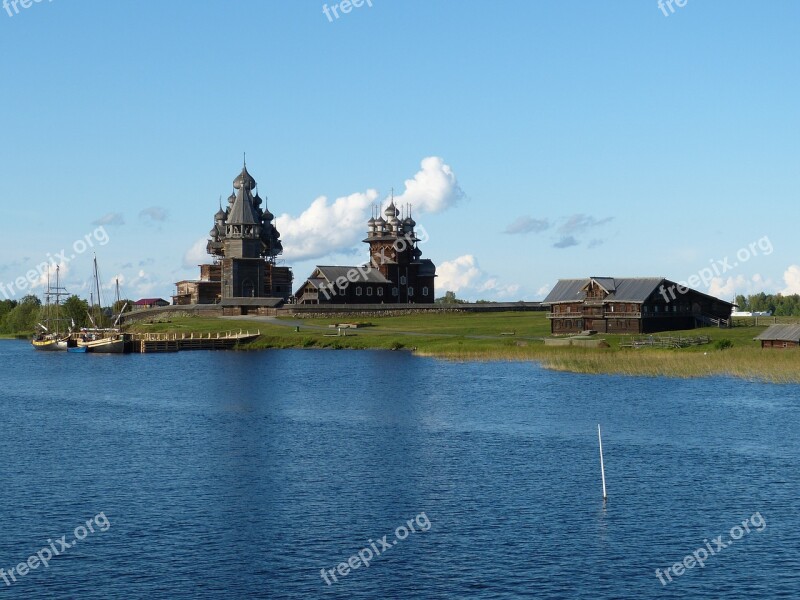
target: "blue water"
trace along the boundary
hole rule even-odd
[[[453,363],[414,357],[402,352],[290,351],[111,356],[35,353],[24,341],[0,343],[0,454],[3,466],[0,565],[6,572],[63,535],[73,541],[76,527],[97,516],[84,540],[6,586],[0,578],[0,597],[18,598],[662,598],[800,598],[800,405],[797,386],[776,386],[719,378],[688,381],[553,373],[530,364]],[[655,575],[734,527],[758,512],[766,524],[663,586]],[[320,570],[333,569],[386,535],[391,548],[328,585]],[[602,423],[609,501],[602,502],[596,424]],[[398,540],[409,520],[417,531]]]

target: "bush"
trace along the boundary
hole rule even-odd
[[[734,345],[732,341],[728,339],[721,339],[716,341],[714,345],[715,349],[720,350],[724,350],[730,348]]]
[[[391,344],[390,349],[393,350],[399,350],[403,348],[404,348],[404,344],[395,341]]]

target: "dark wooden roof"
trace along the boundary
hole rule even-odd
[[[386,284],[390,283],[376,268],[367,266],[363,267],[347,266],[317,266],[314,275],[320,275],[318,276],[325,279],[330,283],[334,283],[338,278],[343,277],[347,278],[350,274],[355,273],[357,277],[354,283],[367,283]]]
[[[601,278],[566,279],[559,280],[553,289],[544,300],[543,304],[566,302],[579,302],[584,300],[586,295],[583,289],[592,279],[610,293],[605,300],[610,301],[644,302],[666,280],[662,278],[613,278],[603,277]]]
[[[800,325],[784,325],[776,324],[770,326],[763,332],[754,339],[761,341],[788,341],[800,343]]]

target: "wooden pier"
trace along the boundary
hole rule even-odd
[[[230,350],[242,344],[249,343],[261,335],[260,330],[255,333],[241,330],[237,332],[213,333],[138,333],[130,334],[130,351],[137,353],[172,352],[187,350]]]

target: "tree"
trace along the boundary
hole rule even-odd
[[[133,307],[134,301],[127,299],[121,299],[113,304],[112,309],[113,314],[116,315],[120,313],[124,308],[126,313],[132,311]]]
[[[7,333],[18,334],[32,334],[36,329],[36,325],[40,320],[42,311],[41,302],[36,296],[28,295],[21,299],[19,303],[6,314],[4,321],[4,327]]]
[[[451,291],[447,291],[444,297],[441,297],[435,300],[435,303],[440,304],[455,304],[464,303],[466,302],[457,298],[455,292]]]
[[[76,328],[87,327],[89,324],[88,316],[89,310],[89,306],[87,301],[82,299],[74,294],[66,299],[62,306],[61,312],[65,319],[75,323]]]

